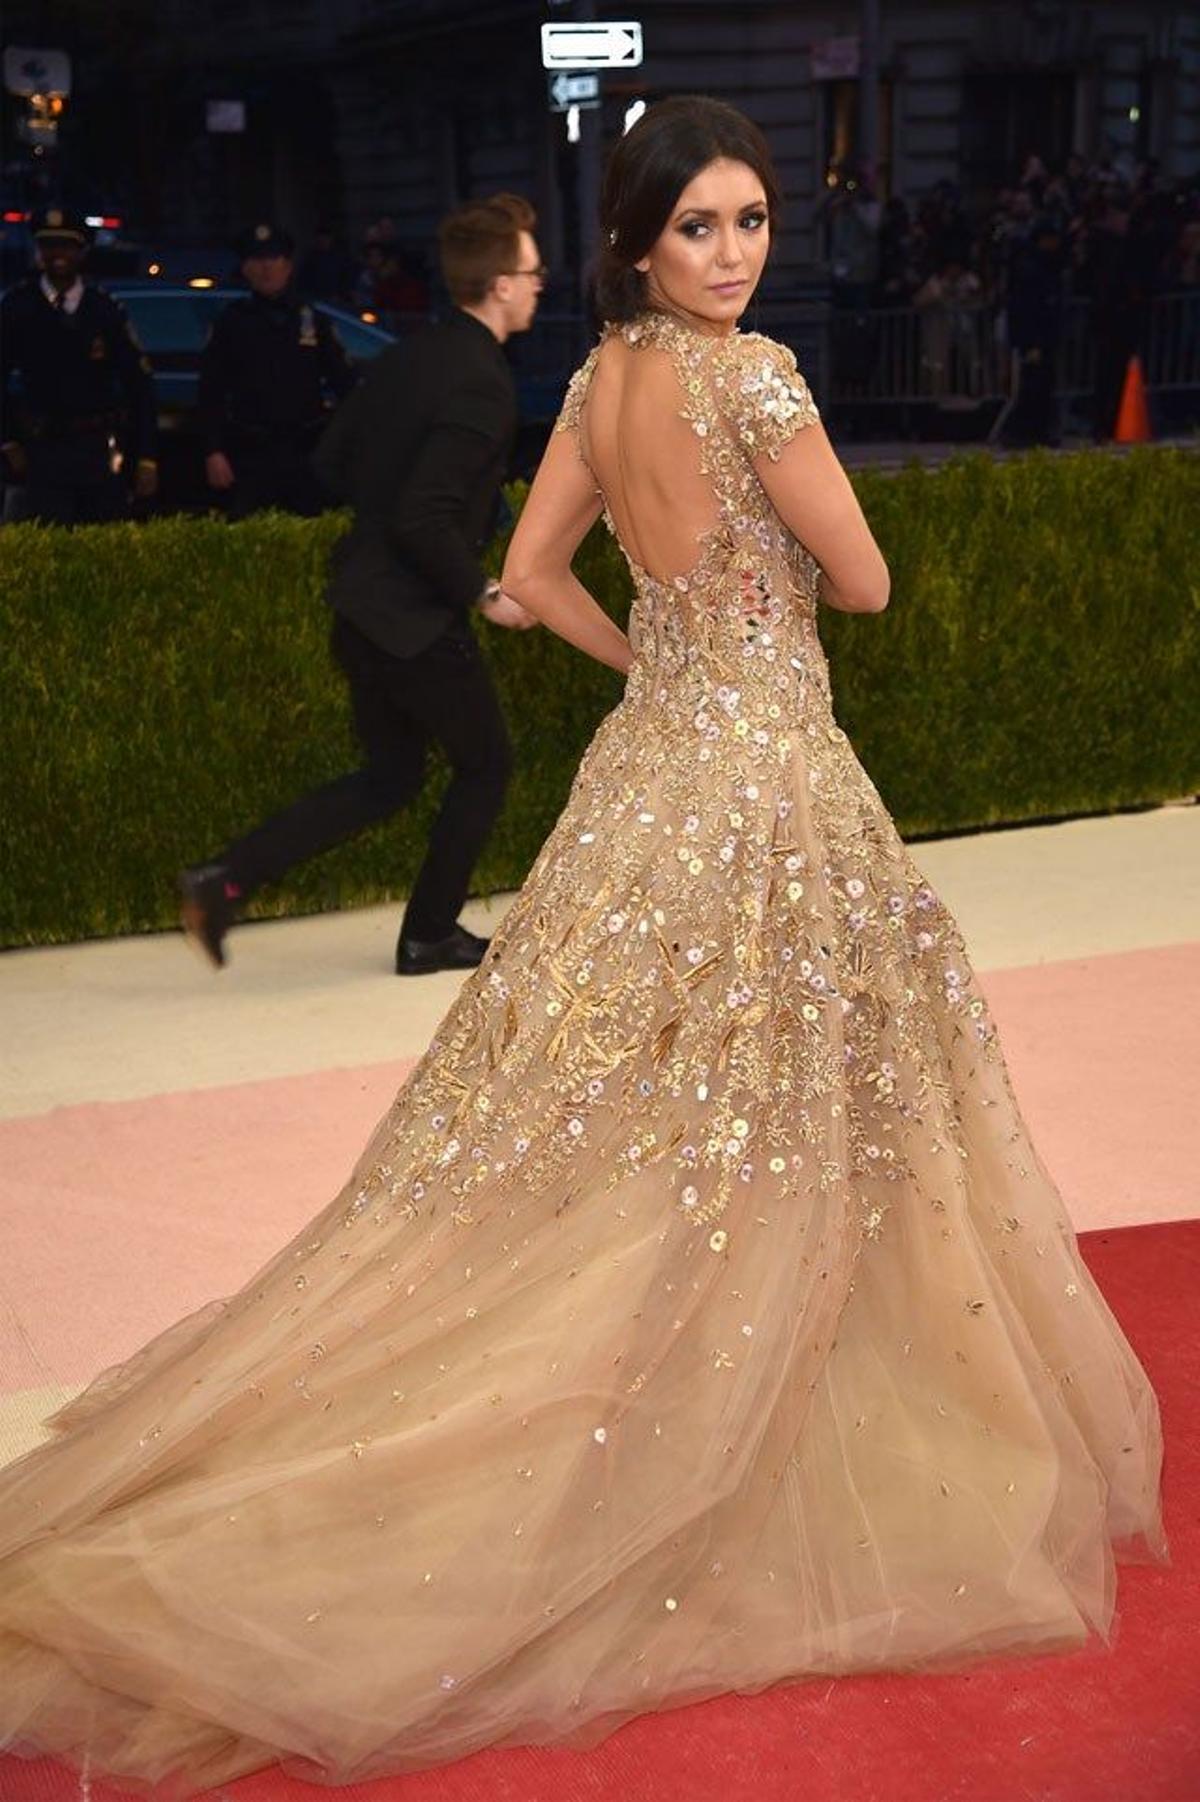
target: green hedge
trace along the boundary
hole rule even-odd
[[[1004,463],[968,456],[935,471],[863,472],[855,484],[893,572],[893,604],[882,618],[824,617],[841,718],[904,831],[922,834],[1156,802],[1200,787],[1200,580],[1191,532],[1200,511],[1200,462],[1184,452],[1151,448],[1128,454],[1033,455]],[[3,757],[0,943],[45,943],[165,926],[175,918],[174,873],[311,785],[348,767],[353,754],[343,690],[326,654],[328,619],[320,597],[324,558],[344,522],[264,516],[241,525],[182,518],[69,532],[21,525],[0,532],[0,753]],[[504,814],[476,876],[480,893],[517,885],[559,810],[587,738],[620,693],[617,679],[545,633],[510,634],[481,628],[513,732],[517,769]],[[294,912],[371,902],[406,890],[443,774],[420,808],[297,871],[258,911]],[[630,589],[621,556],[598,528],[576,564],[583,581],[622,618]]]

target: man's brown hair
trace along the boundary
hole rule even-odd
[[[484,299],[497,276],[512,272],[519,266],[520,231],[533,231],[537,214],[527,200],[510,193],[501,193],[484,200],[470,201],[451,212],[441,223],[438,236],[442,271],[452,301],[459,306],[477,305]]]

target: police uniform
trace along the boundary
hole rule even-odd
[[[122,307],[103,290],[78,278],[62,293],[42,273],[34,273],[11,289],[0,303],[0,431],[6,482],[4,520],[70,524],[111,520],[126,515],[131,500],[125,474],[139,464],[154,466],[156,411],[153,376]],[[57,241],[85,248],[89,237],[81,222],[59,209],[50,209],[36,222],[35,239],[44,250]]]
[[[234,519],[271,506],[302,515],[314,515],[328,503],[308,461],[331,405],[355,385],[356,375],[328,320],[289,288],[276,298],[253,294],[230,303],[218,318],[200,361],[198,406],[206,456],[219,451],[227,457],[235,474],[228,511]],[[272,225],[260,223],[235,246],[242,259],[292,255],[292,239]]]

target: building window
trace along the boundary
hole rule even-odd
[[[962,175],[968,191],[984,195],[1017,181],[1029,156],[1036,154],[1050,169],[1060,169],[1073,149],[1076,76],[1070,72],[1022,70],[967,74],[964,78],[961,126]]]
[[[861,169],[860,84],[859,79],[839,79],[821,82],[824,178],[827,188],[836,185],[840,171]],[[892,84],[888,79],[878,83],[879,107],[878,159],[875,171],[874,191],[877,198],[886,200],[891,192]]]
[[[1150,69],[1145,68],[1138,74],[1135,100],[1126,109],[1126,128],[1128,135],[1125,140],[1130,146],[1137,160],[1142,161],[1151,156],[1154,145],[1151,131],[1153,108],[1154,80]]]

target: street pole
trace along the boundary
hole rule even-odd
[[[600,183],[602,108],[580,108],[580,136],[578,146],[577,185],[580,311],[586,316],[589,300],[589,277],[597,250]],[[596,15],[594,0],[579,0],[575,10],[580,22],[594,22]]]
[[[874,193],[878,172],[880,141],[879,94],[880,0],[861,0],[859,95],[859,159],[864,177]]]
[[[539,136],[537,162],[538,236],[545,262],[553,269],[561,269],[564,257],[563,208],[558,166],[559,142],[562,126],[562,115],[547,110],[543,116],[543,125]],[[544,104],[544,97],[535,89],[537,104]],[[535,98],[531,94],[531,106]]]

